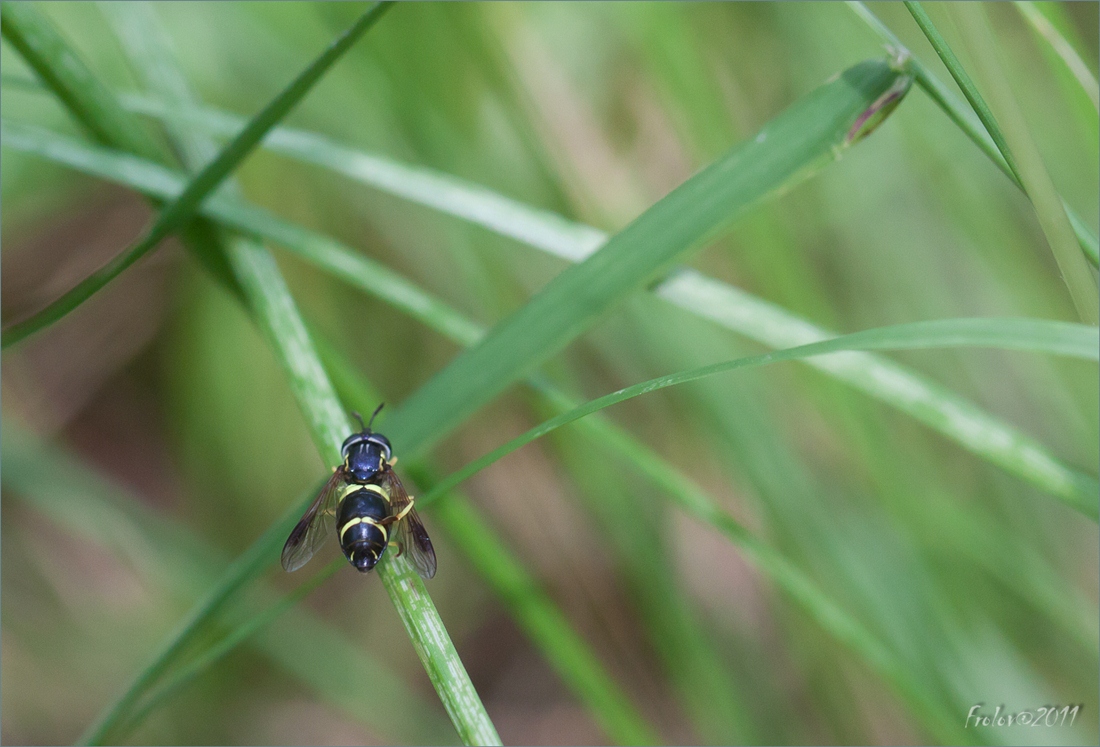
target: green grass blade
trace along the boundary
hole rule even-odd
[[[841,336],[834,339],[702,367],[653,379],[592,400],[578,408],[549,420],[476,460],[439,483],[433,490],[421,497],[421,503],[428,506],[435,497],[451,489],[505,455],[562,426],[597,411],[631,398],[719,373],[805,357],[852,350],[896,350],[950,347],[984,347],[1045,353],[1100,361],[1100,338],[1090,326],[1060,322],[1023,319],[949,319],[887,326]],[[1094,498],[1066,502],[1095,521],[1100,513],[1100,506]]]
[[[208,588],[224,567],[223,554],[196,535],[149,509],[140,499],[59,447],[42,445],[12,422],[5,420],[3,444],[4,486],[51,520],[60,520],[69,531],[102,545],[156,585],[179,589],[179,595],[188,598]],[[391,671],[367,656],[359,646],[304,610],[291,610],[290,618],[269,637],[262,629],[250,642],[274,664],[299,677],[348,715],[391,739],[433,743],[455,738],[449,723],[435,713]],[[370,681],[315,675],[295,661],[295,651],[311,657],[320,642],[327,644],[326,661],[339,651],[339,661],[354,662],[353,671],[370,673]],[[219,621],[241,596],[228,593],[217,605],[207,606],[206,620]],[[138,722],[131,715],[110,731],[111,742],[119,742]],[[190,661],[183,667],[171,671],[154,693],[166,695],[162,690],[195,666]],[[260,583],[257,589],[259,598],[276,599],[276,589]],[[368,713],[361,706],[368,699],[380,707]],[[137,703],[142,711],[153,706],[143,699]],[[249,625],[265,613],[249,616]]]
[[[1097,479],[1061,462],[1041,443],[989,414],[966,399],[886,357],[867,352],[853,352],[836,356],[810,357],[804,362],[911,416],[939,432],[964,448],[1064,500],[1073,501],[1086,500],[1097,492]],[[691,269],[674,276],[657,288],[657,293],[677,305],[773,348],[785,348],[808,344],[835,337],[835,332],[814,325],[782,308]]]
[[[967,100],[985,128],[1017,182],[1022,183],[1015,159],[993,114],[959,60],[937,29],[920,3],[913,0],[906,0],[905,5],[962,91]]]
[[[1093,325],[1100,324],[1100,299],[1096,278],[1077,248],[1072,226],[1043,161],[1003,70],[997,48],[983,10],[979,5],[949,8],[963,34],[964,43],[970,50],[976,72],[1003,128],[1003,138],[1014,154],[1017,162],[1014,169],[1035,209],[1036,215],[1081,319]],[[959,73],[965,75],[960,66]]]
[[[339,464],[342,441],[352,429],[317,355],[283,279],[271,255],[259,245],[232,252],[231,260],[262,328],[286,371],[293,390],[311,426],[311,432],[327,464]],[[387,555],[378,568],[378,574],[401,618],[434,687],[465,744],[499,744],[500,740],[471,682],[436,609],[425,589],[422,581],[408,562]],[[264,549],[266,558],[274,559],[280,542]]]
[[[343,559],[337,559],[280,600],[258,614],[254,615],[215,644],[172,672],[160,685],[150,691],[140,704],[120,727],[120,731],[131,732],[145,720],[148,715],[166,700],[251,637],[286,613],[343,567]]]
[[[1095,280],[1076,247],[1070,248],[1074,228],[1036,150],[1008,84],[1000,70],[990,33],[982,15],[974,13],[974,8],[953,12],[967,28],[965,38],[975,51],[974,61],[984,81],[987,93],[994,97],[1004,126],[1010,128],[1012,142],[1017,150],[1010,150],[1009,141],[990,108],[959,60],[918,1],[906,0],[906,6],[950,72],[996,145],[1008,168],[1034,205],[1039,222],[1047,239],[1080,317],[1095,325],[1100,319],[1097,307],[1100,303]]]
[[[560,677],[568,684],[606,734],[617,744],[660,744],[660,739],[605,670],[587,644],[573,629],[563,613],[495,532],[488,528],[478,510],[464,497],[454,492],[438,502],[431,514],[433,521],[443,526],[456,545],[466,548],[466,557],[501,599],[517,622],[539,647]],[[424,472],[413,471],[419,484],[430,486],[433,482]]]
[[[578,262],[608,239],[603,231],[565,220],[557,214],[523,205],[484,188],[431,169],[408,165],[342,145],[316,133],[282,127],[274,129],[263,142],[263,148],[330,169],[379,189],[469,221],[531,245]],[[975,114],[920,62],[912,57],[908,63],[916,81],[948,115],[1018,187],[1022,187]],[[147,96],[129,93],[121,98],[127,109],[179,124],[187,124],[209,133],[231,138],[246,124],[244,119],[215,109],[175,106]],[[1070,206],[1063,202],[1083,251],[1094,266],[1100,264],[1100,241]],[[859,2],[848,2],[853,11],[896,49],[904,49],[898,39]],[[31,90],[41,89],[36,82],[10,76],[4,78],[4,84]]]
[[[107,743],[128,716],[131,710],[150,686],[165,673],[183,651],[201,632],[202,624],[211,619],[231,601],[236,593],[267,570],[270,558],[262,550],[270,543],[283,541],[300,517],[301,512],[316,493],[304,496],[256,541],[230,564],[218,581],[181,621],[166,639],[164,645],[123,692],[104,708],[98,717],[80,737],[79,744],[92,745]]]
[[[1100,87],[1095,77],[1074,48],[1065,37],[1043,13],[1035,3],[1028,0],[1015,0],[1014,5],[1035,32],[1050,46],[1065,65],[1093,105],[1099,115],[1100,113]]]
[[[192,218],[198,206],[240,163],[256,146],[267,132],[286,116],[332,66],[381,16],[390,7],[388,3],[377,3],[367,11],[251,120],[247,126],[198,174],[190,181],[184,191],[163,209],[152,226],[142,238],[40,311],[23,321],[12,325],[3,331],[0,346],[7,347],[57,321],[82,303]],[[8,38],[23,38],[14,31]],[[11,24],[2,26],[6,34]]]
[[[5,2],[0,4],[0,32],[73,115],[98,141],[152,160],[159,160],[163,154],[160,147],[143,125],[120,108],[112,95],[70,49],[66,42],[31,3]]]
[[[917,58],[910,56],[909,65],[917,85],[922,88],[955,124],[989,157],[991,161],[1023,191],[1023,185],[1018,176],[1001,154],[998,146],[972,108],[964,103]],[[1062,200],[1079,244],[1086,257],[1093,266],[1100,266],[1100,241],[1096,235],[1066,202]],[[847,6],[894,50],[906,50],[898,38],[861,2],[848,0]]]
[[[1071,501],[1086,499],[1096,492],[1096,480],[1060,462],[1040,443],[980,409],[972,403],[891,360],[863,351],[837,356],[808,358],[804,362],[914,417],[969,450],[1050,493]],[[277,243],[410,314],[464,345],[480,336],[480,328],[447,312],[438,301],[392,271],[331,239],[287,223],[262,210],[216,196],[204,203],[204,213],[240,230]],[[834,337],[834,333],[741,290],[690,269],[676,271],[653,288],[656,294],[670,303],[773,348],[791,347]],[[29,152],[154,195],[170,196],[182,189],[183,179],[169,170],[128,156],[96,149],[36,128],[0,122],[0,143]],[[522,226],[515,231],[532,237],[533,246],[574,261],[591,254],[603,233],[515,203],[509,212],[521,216]],[[550,215],[553,219],[543,224],[542,216]]]
[[[775,118],[753,138],[728,152],[654,205],[582,263],[567,268],[520,309],[494,327],[492,333],[467,352],[461,354],[400,406],[390,433],[393,443],[428,448],[514,381],[559,351],[596,321],[611,306],[656,277],[716,233],[754,202],[787,190],[841,155],[853,138],[864,134],[853,130],[863,115],[907,77],[882,60],[858,64],[805,96]]]
[[[97,6],[111,25],[130,63],[130,68],[147,91],[179,106],[194,106],[197,102],[176,60],[171,38],[159,20],[152,4],[143,0],[121,3],[99,0]],[[164,122],[164,126],[188,173],[196,173],[217,156],[218,146],[203,132],[182,122]],[[236,195],[237,191],[232,177],[227,177],[223,189]],[[230,137],[239,135],[249,123],[242,118],[239,129]]]
[[[1074,482],[1065,475],[1072,472],[1052,459],[1040,448],[1033,450],[1026,438],[1022,444],[1013,431],[982,414],[971,406],[961,407],[944,392],[926,391],[926,384],[900,367],[882,359],[875,359],[866,365],[861,361],[844,362],[855,356],[869,356],[863,353],[848,353],[843,356],[827,356],[813,361],[837,361],[836,375],[847,377],[859,386],[875,393],[874,386],[884,386],[886,391],[876,394],[894,403],[907,402],[898,394],[918,395],[915,406],[919,414],[923,396],[929,399],[927,412],[942,413],[943,422],[936,425],[942,430],[953,425],[961,432],[955,438],[961,438],[977,430],[976,440],[990,444],[1002,444],[1010,455],[1009,466],[1039,464],[1040,475],[1049,462],[1054,473],[1045,477],[1054,488],[1068,479],[1071,486]],[[792,344],[821,338],[828,333],[737,290],[689,271],[675,275],[661,287],[690,308],[693,303],[701,314],[705,309],[721,323],[736,329],[738,325],[756,330],[764,342],[775,344],[787,337],[793,337]],[[349,279],[358,278],[360,286],[376,293],[369,280],[376,277],[375,270],[389,272],[344,248],[344,256],[336,264],[342,274]],[[415,313],[420,309],[437,307],[412,293],[409,287],[402,285],[388,297],[391,303],[407,302],[406,310]],[[436,329],[459,331],[451,337],[461,342],[471,337],[471,326],[464,320],[438,320],[434,312],[426,316],[425,321],[437,319]],[[161,170],[144,168],[145,180],[155,184],[160,175],[162,188],[171,189],[171,177]],[[86,158],[90,155],[86,149],[77,147],[74,157]],[[321,239],[319,244],[333,250],[337,246],[332,240]],[[1094,485],[1096,481],[1080,474],[1077,480]],[[1084,496],[1095,495],[1095,488],[1079,491]],[[60,148],[43,147],[47,151],[64,151]],[[138,173],[136,161],[129,170]],[[823,617],[825,626],[834,616]],[[250,230],[263,230],[261,226],[250,226]],[[8,144],[19,140],[5,137]],[[635,463],[646,464],[644,456]],[[732,299],[722,294],[737,293]]]
[[[465,496],[452,491],[435,503],[431,513],[433,523],[441,526],[497,595],[529,637],[540,649],[550,664],[614,742],[620,744],[659,744],[657,735],[606,671],[588,645],[571,627],[566,617],[515,555],[490,527]],[[347,409],[363,411],[382,398],[337,350],[321,348],[322,356]],[[444,333],[457,328],[476,329],[472,337],[455,341],[471,346],[482,333],[475,323],[466,320],[457,312],[447,309],[455,321],[441,325],[437,331]],[[405,468],[419,486],[428,488],[439,480],[423,463],[414,461]],[[416,293],[428,296],[416,287]]]
[[[270,255],[257,245],[244,243],[231,247],[230,261],[262,327],[291,378],[291,385],[311,426],[311,433],[327,462],[339,463],[340,445],[350,426],[315,355],[295,306]],[[449,714],[465,743],[494,744],[500,740],[489,719],[419,578],[405,561],[386,560],[379,566],[379,573]],[[249,571],[254,572],[275,557],[280,539],[273,550],[270,532],[245,552],[251,561]],[[376,5],[353,28],[370,26],[365,19],[378,18]],[[337,50],[333,61],[345,47],[338,42],[329,51]],[[111,711],[117,718],[122,712]]]

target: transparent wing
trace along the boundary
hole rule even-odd
[[[420,576],[425,579],[431,579],[435,574],[437,566],[435,552],[428,534],[415,509],[410,509],[401,522],[400,534],[403,551],[407,554]],[[399,515],[412,501],[393,469],[386,468],[379,477],[380,484],[390,497],[391,516]]]
[[[336,499],[344,482],[344,471],[342,467],[336,470],[290,534],[281,553],[281,563],[286,572],[293,572],[306,564],[324,543],[334,522],[336,507]]]

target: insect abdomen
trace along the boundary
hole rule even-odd
[[[389,506],[381,489],[373,485],[354,485],[349,487],[337,510],[336,523],[340,546],[348,560],[361,572],[367,572],[373,569],[384,552],[388,542],[388,530],[381,522],[388,516]]]

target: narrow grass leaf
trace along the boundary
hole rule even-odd
[[[529,637],[540,649],[548,662],[613,741],[618,744],[659,744],[656,733],[605,669],[584,639],[575,632],[564,614],[468,499],[456,491],[452,491],[434,504],[431,515],[432,523],[442,526],[454,545],[461,550]],[[322,347],[320,352],[346,407],[352,410],[366,411],[382,398],[343,355],[333,348]],[[420,487],[430,488],[438,479],[426,465],[414,460],[404,468]],[[480,329],[455,311],[449,310],[456,321],[441,328],[441,332],[458,327]],[[470,346],[481,335],[479,330],[472,338],[457,341]],[[598,438],[593,440],[593,447],[601,446]]]
[[[248,124],[207,166],[190,181],[182,193],[164,208],[153,225],[142,238],[46,307],[29,318],[4,330],[2,334],[2,347],[6,347],[57,321],[82,303],[192,218],[199,204],[230,174],[261,140],[312,88],[321,77],[381,16],[389,7],[389,3],[377,3],[369,9],[263,109]],[[4,25],[5,33],[11,27]]]
[[[393,418],[391,437],[396,445],[423,449],[431,446],[513,382],[561,350],[594,323],[607,310],[696,248],[754,203],[787,190],[840,156],[860,132],[852,130],[865,112],[909,77],[880,59],[855,65],[805,96],[775,118],[754,137],[724,155],[655,204],[586,260],[563,271],[522,307],[500,323],[478,345],[461,354],[404,402]]]
[[[277,354],[292,378],[292,386],[313,429],[312,435],[329,462],[337,463],[342,436],[349,430],[349,425],[313,352],[294,303],[279,275],[273,259],[259,245],[243,242],[230,247],[230,259],[264,331],[275,346]],[[464,742],[468,744],[499,744],[499,739],[420,580],[406,561],[387,559],[379,566],[379,573],[447,710]],[[257,572],[265,560],[275,557],[268,534],[265,541],[255,542],[245,554],[251,561],[246,572]],[[377,5],[355,24],[364,29],[370,25],[366,20],[377,17]],[[113,710],[109,713],[117,718],[123,712]],[[167,661],[160,658],[151,670]],[[181,630],[181,638],[187,637],[187,630]]]
[[[46,18],[30,3],[16,3],[6,9],[0,18],[3,34],[24,57],[53,95],[65,105],[66,109],[97,141],[121,150],[164,163],[171,161],[166,149],[120,106],[114,94],[104,86]],[[239,297],[240,292],[230,271],[226,259],[211,240],[212,228],[206,220],[195,220],[185,225],[179,232],[187,249],[224,285]],[[33,81],[38,90],[43,90],[39,81]],[[160,201],[151,200],[159,208]]]
[[[31,3],[3,1],[0,5],[0,32],[80,123],[100,142],[155,161],[163,156],[161,147],[139,120],[127,115],[118,105],[112,93],[106,89],[73,52],[53,27]]]
[[[422,504],[427,505],[437,496],[456,486],[503,456],[568,423],[624,400],[719,373],[805,357],[852,350],[894,350],[954,347],[983,347],[1044,353],[1100,361],[1100,338],[1090,326],[1061,322],[1026,319],[951,319],[887,326],[841,336],[833,339],[711,365],[653,379],[598,398],[535,427],[441,481],[432,491],[421,498]],[[1093,498],[1069,502],[1074,508],[1095,520],[1100,516],[1100,504]]]
[[[913,0],[905,0],[904,4],[956,82],[993,141],[1015,179],[1022,184],[1015,159],[994,116],[960,61],[933,23],[921,4]]]
[[[972,452],[1052,494],[1073,502],[1096,494],[1096,479],[1060,462],[1042,444],[992,416],[960,396],[883,357],[864,352],[850,352],[840,356],[812,357],[804,362],[908,414]],[[265,211],[215,195],[203,205],[203,213],[244,232],[276,242],[467,346],[481,336],[481,328],[448,312],[438,301],[388,268],[327,237],[278,219]],[[654,286],[653,291],[667,302],[773,348],[793,347],[837,336],[771,303],[691,269],[679,269]],[[82,144],[38,128],[0,122],[0,141],[4,146],[35,154],[154,195],[170,196],[182,189],[183,177],[146,161]],[[523,230],[538,238],[532,246],[574,261],[589,255],[604,235],[586,226],[581,230],[557,216],[513,203],[512,213],[522,216]],[[542,224],[544,215],[554,219]],[[593,232],[598,241],[585,237]]]
[[[231,253],[231,260],[260,325],[285,369],[298,401],[312,427],[311,431],[326,463],[339,464],[341,444],[352,429],[319,359],[287,287],[271,255],[260,246],[239,245]],[[500,744],[500,739],[475,690],[440,617],[419,576],[407,561],[387,555],[378,567],[378,575],[396,608],[433,685],[464,744]],[[274,551],[268,557],[274,559]]]
[[[124,722],[134,706],[143,695],[169,668],[191,642],[197,638],[208,623],[233,600],[237,592],[260,576],[270,566],[270,556],[264,553],[264,548],[274,542],[282,542],[296,523],[302,510],[296,504],[228,566],[218,581],[177,625],[165,640],[164,644],[126,689],[103,709],[97,719],[87,728],[78,741],[81,745],[96,745],[110,742],[117,728]],[[316,493],[302,497],[298,503],[304,507]]]

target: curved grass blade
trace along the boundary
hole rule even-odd
[[[161,211],[153,225],[142,238],[47,306],[24,321],[11,325],[0,334],[0,346],[7,347],[57,321],[82,303],[193,217],[198,206],[240,163],[252,150],[269,130],[287,114],[312,88],[321,77],[382,15],[389,7],[389,3],[377,3],[367,11],[261,111],[249,123],[208,165],[191,180],[183,191]],[[3,30],[9,39],[23,39],[10,25],[5,23]],[[11,11],[12,5],[3,5],[4,16]],[[40,62],[34,67],[48,67]]]
[[[998,146],[972,108],[966,105],[920,61],[909,53],[898,39],[863,3],[856,0],[847,0],[846,5],[877,34],[884,40],[890,49],[909,54],[909,66],[916,82],[966,135],[989,157],[991,161],[1023,191],[1023,185],[1018,176],[1001,154]],[[1062,199],[1063,204],[1083,253],[1093,266],[1100,266],[1100,240],[1069,205]]]
[[[808,358],[804,362],[914,417],[970,451],[1068,502],[1086,500],[1097,492],[1097,480],[1060,462],[1040,443],[976,407],[971,402],[888,359],[865,352],[851,352],[844,355]],[[478,338],[479,329],[450,314],[434,299],[393,271],[333,240],[280,220],[265,211],[215,195],[203,205],[203,213],[239,230],[276,242],[466,345]],[[677,306],[773,348],[792,347],[835,337],[834,333],[737,288],[688,268],[675,271],[652,289],[659,296]],[[184,179],[166,169],[132,157],[87,146],[37,128],[0,122],[0,144],[17,148],[154,195],[169,196],[181,190]],[[575,261],[589,255],[606,235],[586,226],[579,226],[554,215],[512,202],[511,212],[522,222],[514,233],[525,233],[535,247]],[[457,190],[461,183],[452,179],[453,186],[439,185],[444,192]],[[461,200],[472,201],[476,196],[466,193]]]
[[[232,600],[243,587],[258,578],[268,567],[268,557],[262,550],[270,543],[283,541],[300,517],[301,512],[317,493],[314,488],[310,494],[297,502],[255,542],[231,563],[221,575],[218,581],[177,625],[166,639],[164,647],[156,653],[125,690],[107,706],[81,736],[77,743],[85,745],[103,744],[109,741],[139,699],[168,669],[200,632],[202,623],[211,619]]]
[[[880,59],[855,65],[795,102],[748,141],[736,147],[658,201],[586,260],[563,271],[522,307],[496,326],[478,345],[459,355],[400,406],[389,437],[397,444],[428,448],[458,426],[463,420],[533,368],[550,358],[592,325],[609,308],[668,269],[754,203],[788,190],[840,156],[860,133],[852,131],[862,114],[909,77]]]
[[[166,151],[142,126],[140,122],[126,113],[110,90],[103,86],[47,19],[30,3],[17,3],[7,8],[0,18],[3,34],[23,56],[51,92],[98,142],[163,163],[171,161]],[[233,293],[241,295],[223,254],[217,251],[214,242],[210,240],[212,228],[207,220],[196,220],[184,225],[180,234],[186,247],[215,277]],[[40,91],[46,91],[36,79],[32,84]],[[157,208],[162,204],[158,200],[151,200]]]
[[[629,387],[591,401],[569,412],[551,419],[503,445],[438,483],[434,489],[419,499],[423,505],[429,505],[434,498],[452,488],[501,457],[570,422],[622,401],[667,387],[682,384],[719,373],[805,357],[852,350],[897,350],[951,347],[983,347],[1044,353],[1100,361],[1100,338],[1090,326],[1061,322],[1026,319],[949,319],[887,326],[841,336],[833,339],[711,365],[661,377]],[[1100,505],[1094,495],[1092,500],[1067,501],[1074,508],[1095,520],[1100,516]]]

